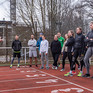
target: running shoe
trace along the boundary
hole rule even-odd
[[[65,71],[65,69],[61,69],[60,71]]]
[[[89,78],[90,76],[90,74],[86,74],[81,77]]]
[[[55,70],[59,69],[57,68],[59,67],[55,67]]]
[[[12,64],[11,63],[10,68],[12,68]]]
[[[76,74],[76,72],[74,71],[72,71],[72,74]]]
[[[40,69],[44,69],[44,67],[40,67]]]
[[[18,63],[17,67],[20,68],[20,65]]]
[[[79,74],[76,76],[81,77],[82,75],[82,73],[80,71]]]
[[[67,77],[69,76],[73,76],[73,74],[69,72],[66,74],[63,75]]]

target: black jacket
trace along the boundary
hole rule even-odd
[[[21,42],[18,40],[14,40],[16,41],[13,41],[12,45],[12,49],[15,51],[20,51],[22,47]]]
[[[61,44],[58,40],[56,41],[54,40],[51,44],[51,51],[52,53],[61,54]]]
[[[75,39],[75,43],[74,48],[77,48],[75,49],[80,48],[82,48],[80,49],[84,48],[85,43],[84,39],[85,41],[85,37],[81,32],[80,34],[76,34]]]
[[[93,40],[89,40],[92,39],[93,39],[93,30],[89,32],[88,33],[85,39],[86,44],[87,42],[88,47],[93,47]],[[88,40],[87,38],[88,36]]]
[[[75,44],[75,40],[72,36],[66,41],[68,42],[64,45],[68,47],[68,51],[66,52],[73,52],[74,42]]]

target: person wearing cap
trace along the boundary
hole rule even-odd
[[[37,45],[39,52],[40,50],[40,46],[42,39],[42,37],[43,33],[40,33],[40,36],[38,40],[37,41]]]

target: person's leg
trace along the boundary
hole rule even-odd
[[[45,68],[44,67],[44,53],[42,51],[41,56],[41,69]]]
[[[46,62],[46,69],[49,69],[49,64],[48,57],[48,53],[46,56],[46,53],[44,53]]]
[[[30,67],[32,67],[32,51],[29,51],[29,55],[30,61]]]
[[[86,68],[87,72],[85,73],[90,76],[89,70],[90,66],[89,63],[89,59],[92,55],[92,49],[93,48],[89,47],[85,55],[84,60],[84,61]],[[86,75],[82,76],[85,77],[86,77]]]
[[[65,67],[65,60],[67,56],[67,52],[63,52],[62,64],[62,69],[66,68]]]
[[[37,51],[33,51],[33,55],[35,60],[35,64],[37,68],[38,67],[37,64]]]
[[[76,61],[77,66],[78,64],[78,69],[80,69],[80,65],[77,59]]]
[[[58,67],[60,67],[60,56],[59,54],[58,63]]]
[[[32,67],[32,57],[30,57],[30,67]]]
[[[12,68],[13,63],[16,56],[15,52],[14,54],[13,52],[13,58],[11,62],[10,68]]]
[[[57,63],[59,56],[59,54],[55,54],[55,60],[54,64],[55,62],[55,66],[56,68],[54,69],[57,69]]]

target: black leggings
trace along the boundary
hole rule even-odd
[[[63,54],[62,65],[63,70],[65,66],[65,60],[67,56],[70,63],[70,67],[71,69],[72,59],[72,53],[70,52],[65,52],[64,50]]]
[[[53,59],[54,61],[53,66],[57,66],[57,62],[60,54],[52,53]]]
[[[80,60],[81,69],[80,67],[81,72],[84,65],[84,56],[81,56],[81,49],[76,49],[75,48],[74,53],[72,60],[71,70],[76,70],[72,68],[75,68],[75,64],[77,60],[78,56]]]

